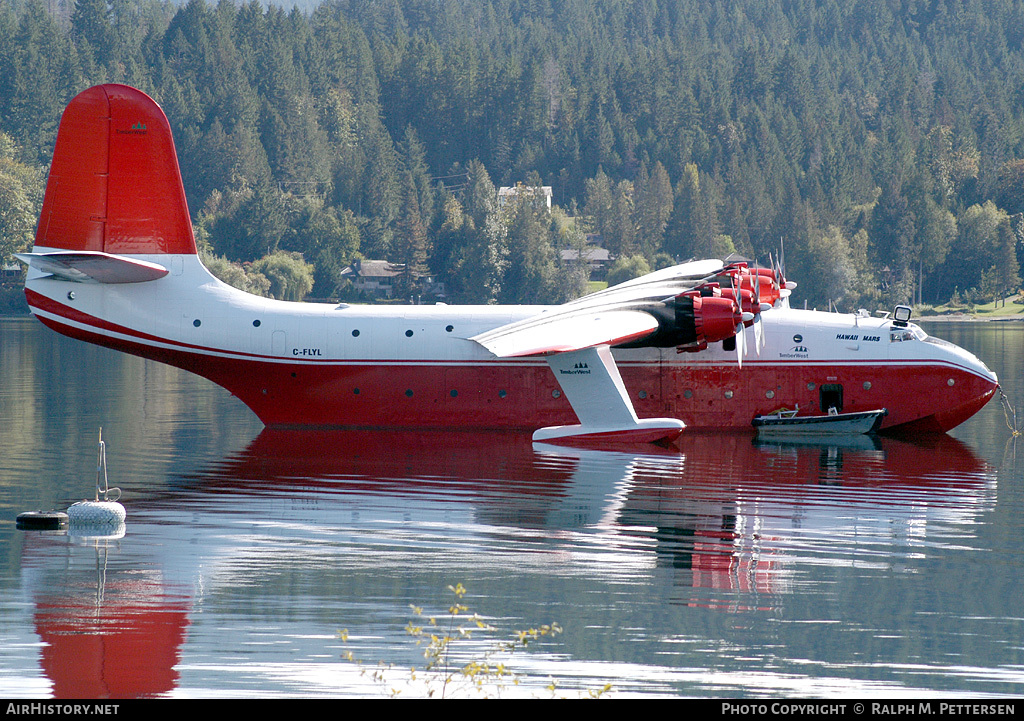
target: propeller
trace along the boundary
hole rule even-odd
[[[746,342],[745,325],[755,319],[755,314],[748,312],[742,312],[740,315],[740,321],[736,327],[736,347],[738,366],[742,368],[742,359],[746,354]]]
[[[728,295],[733,301],[736,313],[743,313],[743,309],[741,299],[741,295],[737,286],[737,280],[740,271],[737,267],[728,271],[729,280],[730,282],[729,293],[723,293],[723,295]],[[742,360],[746,352],[745,343],[745,336],[743,318],[741,317],[735,328],[735,347],[738,367],[742,369]]]
[[[797,283],[793,281],[787,281],[785,277],[784,247],[783,245],[777,265],[772,267],[776,275],[776,281],[779,287],[780,297],[785,298],[790,296],[792,291],[797,287]]]
[[[742,368],[742,360],[746,352],[745,330],[741,321],[736,327],[736,345],[737,363],[739,368]]]
[[[764,332],[762,322],[762,311],[766,309],[761,307],[761,285],[759,276],[751,276],[754,297],[753,298],[754,304],[758,309],[753,323],[755,352],[759,358],[761,350],[764,346]]]
[[[741,269],[738,269],[731,274],[731,286],[733,293],[733,299],[736,304],[737,309],[741,314],[741,319],[736,328],[736,347],[738,367],[742,368],[742,360],[747,351],[746,346],[746,334],[745,327],[754,320],[754,314],[748,311],[744,306],[745,295],[750,294],[750,291],[742,290],[742,283],[740,280]]]
[[[719,279],[723,280],[728,279],[728,287],[722,288],[720,282],[712,284],[718,286],[717,294],[732,301],[734,317],[738,320],[733,333],[738,366],[742,368],[742,358],[746,354],[745,331],[745,323],[749,322],[753,317],[744,306],[744,292],[741,288],[742,284],[740,276],[746,266],[742,262],[726,267]]]
[[[749,269],[745,263],[738,263],[728,269],[730,277],[730,293],[738,304],[740,312],[744,314],[743,328],[753,327],[755,351],[759,357],[764,344],[764,336],[761,313],[771,308],[771,304],[765,302],[762,298],[762,285],[771,284],[772,280],[766,279],[759,269]],[[744,354],[746,354],[746,339],[744,338]],[[745,332],[739,329],[738,335]]]
[[[761,313],[772,308],[777,301],[789,297],[797,284],[785,279],[783,261],[769,254],[769,268],[759,267],[749,268],[745,262],[735,263],[723,269],[713,281],[704,283],[699,289],[701,294],[720,296],[732,300],[734,317],[738,320],[735,329],[737,356],[738,363],[742,366],[742,359],[747,353],[748,344],[745,335],[745,328],[753,327],[755,351],[759,357],[766,344],[766,334]]]

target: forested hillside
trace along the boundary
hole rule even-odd
[[[453,302],[559,301],[583,291],[585,276],[560,264],[559,248],[581,248],[590,232],[634,271],[692,257],[722,256],[733,251],[767,262],[784,245],[788,274],[800,282],[794,299],[822,307],[878,307],[895,301],[987,300],[1018,288],[1024,230],[1024,0],[328,0],[311,12],[195,0],[182,7],[155,0],[0,0],[0,255],[30,243],[60,112],[74,94],[98,82],[125,82],[147,91],[161,103],[173,126],[192,217],[212,264],[258,291],[300,283],[305,261],[313,266],[313,296],[334,298],[347,292],[340,271],[357,256],[406,264],[399,288],[405,296],[421,291],[428,276],[445,281]],[[499,210],[496,185],[551,185],[554,211],[527,199]]]

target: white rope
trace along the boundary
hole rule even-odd
[[[1010,430],[1013,437],[1021,436],[1023,432],[1018,429],[1016,413],[1010,402],[1008,397],[1003,390],[1001,386],[997,386],[1000,394],[1000,399],[1007,425]],[[1012,424],[1011,422],[1012,415]]]

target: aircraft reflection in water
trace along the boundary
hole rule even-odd
[[[35,600],[35,629],[43,644],[41,666],[52,684],[54,698],[83,699],[148,697],[168,693],[176,687],[179,676],[176,670],[189,621],[192,600],[184,587],[176,589],[166,583],[161,569],[146,571],[118,564],[118,570],[107,574],[108,557],[120,555],[121,550],[115,539],[78,540],[67,558],[59,559],[70,564],[54,573],[47,567],[26,585],[39,590]],[[50,556],[39,544],[26,544],[28,553],[35,551]],[[58,588],[51,585],[58,580],[63,581]]]
[[[643,455],[532,444],[520,434],[405,432],[264,431],[243,451],[196,475],[183,477],[170,496],[135,502],[131,516],[133,543],[94,539],[67,544],[67,555],[52,553],[57,537],[27,534],[22,568],[33,597],[36,631],[46,644],[41,663],[57,697],[132,697],[164,694],[175,688],[189,626],[201,600],[238,588],[261,587],[260,594],[274,593],[260,580],[280,572],[309,573],[335,590],[357,583],[348,577],[399,563],[407,575],[424,549],[443,550],[446,574],[467,574],[480,561],[464,547],[501,547],[505,566],[526,570],[539,543],[590,583],[602,585],[636,575],[668,577],[676,602],[726,610],[772,607],[791,591],[790,580],[801,557],[821,549],[849,563],[879,542],[904,548],[931,542],[944,525],[970,525],[994,503],[995,471],[958,440],[938,435],[922,443],[860,437],[820,444],[763,444],[746,435],[683,434],[676,450],[650,446]],[[509,539],[509,527],[530,534],[526,547]],[[320,626],[307,643],[323,644]],[[380,550],[394,544],[404,547],[395,555]]]

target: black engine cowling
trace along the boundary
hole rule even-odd
[[[626,344],[619,347],[679,347],[696,350],[706,348],[709,343],[720,341],[735,335],[737,327],[743,320],[734,300],[714,293],[704,295],[701,290],[693,290],[666,302],[642,309],[655,316],[659,323],[659,328],[655,333],[639,341]]]

